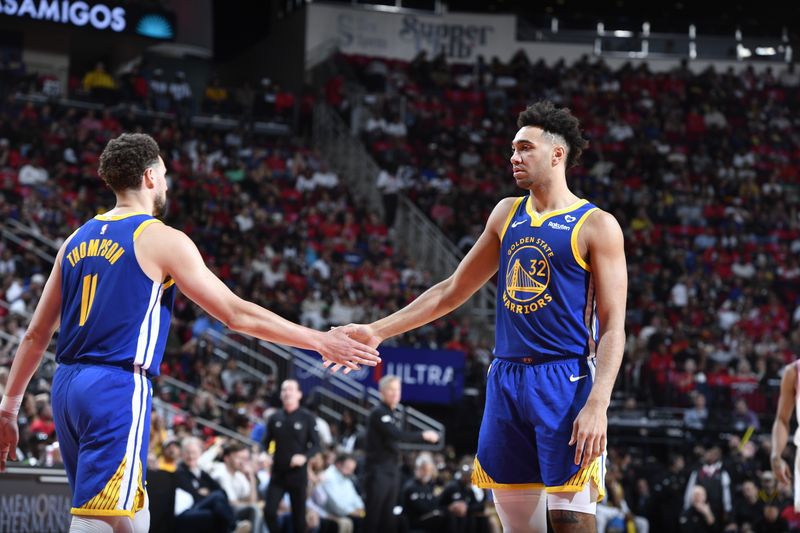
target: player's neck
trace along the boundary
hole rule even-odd
[[[125,192],[121,193],[116,193],[116,204],[114,208],[106,214],[113,215],[120,215],[140,212],[149,214],[153,213],[153,204],[151,199],[145,197],[137,192]]]
[[[532,209],[539,214],[543,214],[568,207],[579,200],[577,196],[569,190],[564,182],[558,183],[552,183],[540,185],[530,189],[531,203]]]

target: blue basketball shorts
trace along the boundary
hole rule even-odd
[[[548,492],[580,492],[590,480],[597,485],[598,501],[604,497],[605,454],[586,468],[574,464],[576,445],[569,446],[575,419],[588,398],[594,379],[595,361],[584,358],[568,358],[537,363],[527,363],[498,359],[493,360],[488,373],[485,409],[481,426],[472,479],[476,486],[490,489],[497,488],[544,489]]]
[[[75,515],[106,516],[133,516],[145,503],[145,479],[149,439],[152,386],[144,371],[138,367],[131,369],[108,365],[75,363],[59,365],[55,374],[52,387],[52,405],[57,435],[64,464],[73,495],[71,513]]]

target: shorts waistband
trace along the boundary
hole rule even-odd
[[[134,373],[142,367],[131,363],[109,362],[95,360],[87,361],[79,361],[59,362],[59,365],[70,366],[83,366],[94,367],[96,366],[112,368]],[[145,377],[152,380],[153,376],[146,370],[142,369]]]
[[[558,356],[534,356],[510,358],[498,357],[498,360],[529,365],[536,365],[562,361],[581,360],[588,360],[589,357],[582,355],[560,355]]]

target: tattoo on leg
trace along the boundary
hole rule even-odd
[[[551,519],[553,523],[567,523],[572,524],[581,522],[579,516],[577,512],[565,510],[558,511],[551,511]]]

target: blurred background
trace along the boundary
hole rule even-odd
[[[125,131],[147,132],[159,141],[168,169],[170,204],[165,221],[190,235],[213,270],[238,294],[313,329],[373,320],[398,309],[454,270],[500,198],[521,194],[511,179],[508,144],[516,131],[516,116],[527,104],[545,98],[572,109],[583,125],[590,146],[567,179],[572,190],[614,214],[625,232],[629,279],[626,352],[609,412],[609,497],[597,515],[603,531],[695,531],[686,520],[702,485],[719,531],[787,531],[800,528],[788,487],[779,486],[769,472],[770,435],[783,365],[794,361],[800,348],[799,75],[795,65],[800,17],[797,7],[730,2],[725,8],[670,2],[472,1],[302,2],[2,0],[0,9],[0,392],[59,245],[85,219],[113,207],[114,197],[97,176],[97,158],[108,140]],[[483,407],[485,378],[493,347],[495,284],[490,283],[456,313],[385,344],[383,365],[348,376],[324,374],[316,355],[239,336],[179,295],[161,375],[155,382],[150,470],[167,472],[182,460],[175,442],[193,434],[213,456],[222,442],[243,444],[263,490],[269,478],[269,455],[261,442],[265,418],[281,405],[277,389],[287,377],[299,380],[305,405],[317,415],[325,450],[312,465],[309,529],[346,530],[315,491],[338,451],[361,456],[364,417],[378,400],[376,381],[388,373],[402,376],[404,427],[442,432],[441,444],[406,446],[404,472],[411,486],[429,457],[434,465],[432,506],[453,531],[496,531],[490,495],[468,484]],[[48,399],[55,363],[49,354],[29,388],[21,414],[20,466],[58,466],[60,459]],[[402,523],[411,530],[426,530],[411,502],[411,492],[401,490]],[[31,512],[8,505],[0,530],[19,531]],[[32,482],[3,487],[33,497],[44,489]],[[470,505],[464,517],[452,503],[455,492]],[[360,490],[360,463],[351,478]]]

